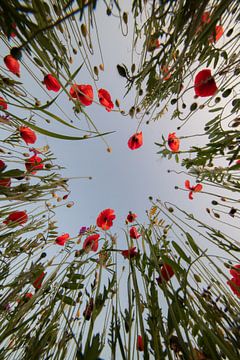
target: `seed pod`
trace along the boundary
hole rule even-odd
[[[107,8],[106,13],[109,17],[112,13],[111,9],[109,8]]]
[[[67,208],[71,208],[74,204],[74,202],[71,202],[66,205]]]
[[[136,65],[134,64],[132,64],[131,69],[132,73],[134,73],[136,69]]]
[[[125,11],[123,14],[123,20],[126,25],[127,25],[128,21],[128,15]]]
[[[77,49],[73,48],[73,52],[76,56],[77,52]]]
[[[129,110],[129,114],[131,117],[132,119],[134,117],[135,111],[135,107],[134,106],[130,108],[132,109]]]
[[[87,36],[87,28],[85,24],[82,24],[81,27],[81,32],[84,38]]]
[[[93,70],[95,75],[98,76],[99,74],[98,67],[96,66],[94,66]]]

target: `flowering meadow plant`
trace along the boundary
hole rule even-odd
[[[1,65],[0,70],[0,198],[1,202],[0,251],[0,359],[75,359],[80,360],[123,359],[236,360],[240,358],[239,305],[240,293],[239,230],[239,172],[240,168],[239,135],[239,22],[240,2],[222,0],[190,1],[107,1],[1,1],[0,12]],[[137,173],[123,165],[122,174],[134,178],[134,185],[139,183],[144,172],[151,178],[150,165],[144,169],[146,148],[157,149],[157,154],[168,167],[168,176],[174,181],[175,191],[160,178],[155,180],[164,191],[164,200],[150,195],[148,209],[142,209],[142,193],[138,194],[136,203],[128,204],[128,194],[133,191],[128,180],[126,196],[122,199],[129,207],[122,211],[108,195],[112,184],[117,195],[119,190],[113,182],[108,160],[101,166],[104,183],[93,180],[104,205],[96,208],[94,196],[82,198],[80,208],[72,195],[70,177],[63,176],[62,159],[56,159],[50,138],[60,142],[64,152],[66,142],[80,141],[86,148],[84,161],[89,165],[93,159],[85,142],[100,141],[112,153],[108,141],[118,138],[121,153],[137,162]],[[106,51],[115,24],[121,39],[129,40],[123,51],[124,58],[115,63],[113,47]],[[117,115],[126,121],[125,133],[114,129]],[[68,149],[68,153],[75,161],[74,167],[84,169],[84,165],[78,162],[78,154]],[[100,25],[108,29],[109,38],[101,37]],[[159,133],[155,126],[160,121],[167,124]],[[59,221],[59,209],[65,214],[63,223]],[[150,143],[149,132],[155,135],[155,144]],[[120,82],[114,82],[111,71],[115,73]],[[90,224],[82,216],[89,212]],[[72,222],[77,217],[76,232]],[[68,167],[63,173],[72,174]],[[114,38],[115,47],[121,43]]]

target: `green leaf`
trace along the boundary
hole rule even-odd
[[[69,273],[71,274],[67,274],[67,277],[71,279],[73,281],[79,280],[77,279],[84,280],[85,278],[85,276],[81,274],[73,274]]]
[[[24,175],[25,173],[21,170],[17,169],[14,169],[7,171],[3,173],[1,173],[1,178],[3,177],[7,178],[11,178],[11,177],[15,178],[16,177],[20,177]]]
[[[186,262],[190,264],[191,262],[191,258],[187,256],[180,246],[174,241],[172,241],[172,244],[175,249],[178,253],[180,257],[181,258],[186,261]]]
[[[57,297],[61,300],[66,304],[71,306],[75,306],[76,305],[76,301],[70,297],[65,295],[57,294]]]
[[[55,138],[66,140],[84,140],[92,138],[104,136],[115,132],[113,131],[114,132],[109,132],[87,137],[85,136],[80,137],[70,136],[54,133],[50,131],[44,129],[30,123],[24,120],[20,119],[19,119],[22,123],[34,130],[45,135]]]
[[[88,360],[89,359],[93,360],[97,360],[102,350],[102,346],[100,342],[100,337],[99,333],[93,337],[92,342],[85,350],[84,355],[84,359]]]
[[[73,283],[69,282],[64,282],[62,285],[63,288],[71,290],[77,290],[83,288],[84,286],[83,284],[74,282]]]
[[[186,234],[189,244],[193,250],[198,256],[199,254],[199,249],[197,245],[192,237],[189,233],[186,233]]]

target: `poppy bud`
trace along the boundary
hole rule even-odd
[[[4,62],[9,71],[16,75],[16,76],[20,77],[20,65],[19,61],[15,59],[12,55],[8,55],[4,57]]]
[[[22,54],[21,49],[17,47],[13,47],[10,52],[11,55],[17,60],[21,60],[22,56]]]
[[[99,67],[101,71],[104,71],[104,64],[100,64]]]

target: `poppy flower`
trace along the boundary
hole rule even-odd
[[[144,350],[144,346],[143,339],[141,335],[138,335],[137,338],[137,342],[136,347],[138,351],[142,351]]]
[[[234,265],[234,267],[230,270],[230,274],[234,277],[236,278],[240,277],[240,264],[236,264],[238,265]]]
[[[97,251],[98,249],[98,240],[100,237],[100,235],[98,234],[95,234],[88,236],[85,240],[83,244],[83,249],[89,251]]]
[[[209,38],[209,43],[217,42],[222,36],[224,33],[223,27],[220,25],[216,25],[215,30]]]
[[[240,276],[236,277],[234,277],[227,281],[227,283],[230,287],[234,294],[238,296],[240,299]]]
[[[0,160],[0,171],[4,170],[6,167],[6,165],[4,161]]]
[[[11,55],[8,55],[4,57],[4,62],[9,71],[18,76],[19,78],[20,76],[20,64],[18,60],[16,59]]]
[[[2,178],[4,179],[0,179],[0,186],[6,187],[10,187],[11,185],[11,178]]]
[[[211,70],[209,69],[202,69],[196,76],[194,82],[194,87],[195,93],[197,96],[204,97],[212,96],[216,93],[218,89],[215,82],[214,78],[211,74]]]
[[[10,34],[10,38],[13,38],[17,35],[15,31],[13,30],[16,30],[16,26],[17,28],[16,23],[12,23],[11,26],[12,30]]]
[[[46,85],[47,89],[47,90],[51,90],[55,92],[58,92],[60,90],[61,86],[57,79],[53,76],[54,75],[49,74],[44,77],[43,84]]]
[[[7,110],[8,109],[8,105],[4,99],[5,98],[0,97],[0,109],[5,110]]]
[[[129,232],[131,238],[134,239],[138,239],[141,235],[141,233],[140,235],[135,227],[131,227],[130,231]]]
[[[26,302],[30,300],[33,296],[33,294],[31,293],[26,293],[24,296],[23,300]]]
[[[192,200],[193,200],[193,193],[198,192],[200,192],[202,190],[203,186],[200,184],[198,184],[194,186],[190,186],[190,182],[191,181],[187,180],[185,182],[185,188],[190,191],[189,194],[189,199]]]
[[[138,252],[136,251],[136,247],[132,247],[126,250],[123,250],[121,253],[124,258],[130,258],[130,259],[136,256],[137,254],[138,256]]]
[[[131,222],[130,223],[134,221],[137,217],[138,216],[134,213],[132,213],[131,210],[127,216],[127,222]]]
[[[130,139],[128,141],[128,147],[132,150],[138,149],[139,148],[143,145],[143,141],[142,132],[138,133],[136,133],[130,137]]]
[[[15,211],[10,214],[9,214],[7,218],[3,223],[7,225],[10,224],[18,225],[22,225],[26,223],[28,219],[28,216],[26,212],[24,211]]]
[[[27,145],[30,144],[34,144],[36,142],[37,138],[37,137],[34,131],[28,127],[24,126],[21,126],[19,129],[21,138],[24,140]]]
[[[113,209],[108,208],[108,209],[103,210],[98,216],[96,222],[98,227],[99,227],[103,230],[108,230],[113,225],[113,221],[116,217]]]
[[[34,288],[36,289],[40,289],[42,285],[43,280],[46,274],[47,273],[42,272],[36,279],[33,283]]]
[[[108,91],[104,89],[99,89],[98,91],[98,95],[99,101],[105,108],[109,113],[112,109],[113,109],[114,105],[111,99],[111,97]]]
[[[66,234],[62,234],[62,235],[57,237],[55,241],[55,243],[61,246],[64,246],[65,244],[68,240],[70,236],[68,233],[64,233]]]
[[[178,137],[177,137],[175,132],[173,133],[169,133],[168,138],[168,145],[172,152],[178,152],[179,150],[180,145],[180,141]]]
[[[169,70],[168,66],[165,65],[161,67],[161,70],[164,75],[163,80],[165,80],[165,81],[169,79],[171,76],[172,75],[169,71]]]
[[[70,91],[70,96],[73,98],[77,99],[82,105],[87,106],[91,105],[93,101],[93,89],[91,85],[77,85],[75,84],[71,86]]]
[[[25,168],[26,166],[27,171],[34,175],[34,173],[35,175],[37,170],[42,170],[44,168],[44,164],[42,163],[42,159],[35,154],[33,156],[27,159],[25,163]]]
[[[208,12],[204,12],[201,17],[201,21],[203,24],[207,24],[211,21],[210,17],[210,13]]]
[[[150,52],[151,52],[160,47],[160,43],[161,44],[159,39],[155,38],[153,36],[151,37],[150,38],[147,45],[147,51]]]
[[[174,276],[174,272],[171,266],[170,265],[165,263],[166,264],[163,264],[160,271],[160,276],[156,279],[158,283],[158,284],[162,284],[162,282],[163,280],[168,281]]]

